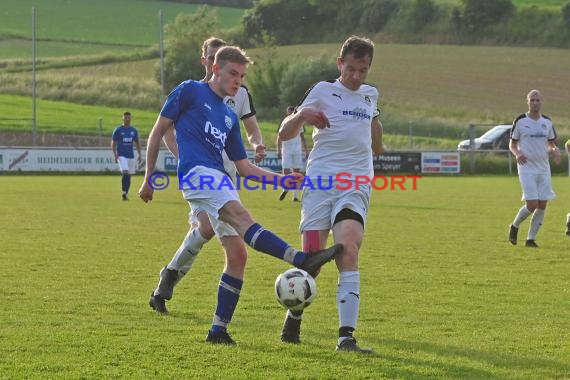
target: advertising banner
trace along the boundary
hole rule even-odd
[[[456,174],[460,173],[460,152],[422,152],[422,162],[421,169],[422,173],[445,173]]]

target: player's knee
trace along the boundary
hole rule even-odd
[[[215,233],[210,223],[205,223],[207,224],[200,224],[199,229],[200,233],[204,239],[209,240],[210,240],[214,237]]]
[[[358,262],[359,246],[356,242],[343,242],[344,249],[341,255],[337,259],[337,264],[341,270],[357,270],[358,266]]]

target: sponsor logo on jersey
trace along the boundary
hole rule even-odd
[[[225,123],[227,127],[230,131],[233,126],[233,122],[231,118],[227,115],[225,115]]]
[[[233,109],[234,110],[235,110],[236,104],[234,99],[230,98],[226,101],[226,105]]]
[[[212,109],[210,105],[206,103],[204,105],[205,109],[206,108],[210,111],[212,111]]]
[[[224,146],[227,138],[227,133],[220,131],[218,128],[214,127],[210,121],[206,121],[204,132],[210,135],[216,139],[217,140],[221,142],[222,146]],[[226,116],[226,118],[230,118],[228,117]],[[226,123],[227,125],[227,120]]]
[[[368,114],[364,108],[357,107],[352,110],[346,110],[342,111],[343,116],[351,116],[355,120],[371,120],[371,115]]]
[[[342,102],[342,98],[340,94],[332,93],[333,98],[334,97],[338,97]]]

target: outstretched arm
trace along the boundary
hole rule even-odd
[[[292,173],[286,176],[266,170],[254,165],[248,159],[243,159],[234,162],[240,176],[245,177],[256,178],[258,182],[275,183],[289,190],[298,187],[304,176],[299,173]],[[285,181],[282,179],[286,177]]]
[[[146,163],[146,167],[145,176],[139,192],[140,197],[145,203],[153,199],[153,195],[154,189],[149,185],[148,180],[155,170],[156,163],[162,138],[171,126],[173,121],[162,116],[159,116],[151,132],[147,142]]]

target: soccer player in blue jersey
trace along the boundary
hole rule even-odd
[[[123,124],[115,129],[112,135],[111,148],[113,152],[115,160],[119,165],[120,170],[122,174],[122,200],[127,202],[131,181],[131,175],[136,173],[136,164],[134,158],[134,154],[133,145],[136,146],[138,157],[138,163],[141,159],[141,151],[137,129],[131,126],[131,112],[124,112],[122,119],[123,120]]]
[[[162,314],[168,313],[166,306],[166,301],[171,300],[173,296],[174,288],[189,272],[196,258],[204,245],[216,235],[206,212],[195,206],[191,208],[189,216],[190,229],[168,264],[160,270],[158,284],[152,292],[149,301],[150,307]],[[242,84],[235,96],[226,96],[223,101],[233,109],[243,123],[248,141],[255,152],[255,161],[259,163],[265,156],[265,147],[262,141],[262,136],[257,122],[255,109],[250,95],[246,87]],[[228,45],[225,41],[215,37],[211,37],[203,42],[201,62],[205,69],[205,75],[201,82],[207,82],[213,75],[212,68],[216,52],[222,47]],[[163,140],[167,147],[174,156],[178,159],[178,148],[173,124],[166,132]],[[234,181],[236,177],[236,167],[224,151],[223,156],[224,169]],[[222,231],[226,236],[238,236],[234,229]],[[235,246],[240,249],[245,250],[245,246]]]
[[[224,96],[234,96],[242,84],[250,61],[243,51],[236,47],[226,46],[218,50],[214,61],[212,78],[207,82],[188,80],[176,87],[168,97],[152,130],[148,140],[145,179],[139,191],[140,198],[146,202],[153,200],[153,190],[149,183],[153,174],[161,141],[166,131],[174,122],[178,152],[178,169],[179,183],[184,197],[192,207],[196,205],[207,212],[212,226],[223,246],[243,246],[244,241],[254,249],[288,262],[315,275],[319,268],[343,250],[342,244],[338,244],[310,255],[294,248],[270,231],[255,222],[249,212],[241,203],[235,187],[221,184],[232,184],[223,166],[222,151],[234,162],[240,175],[263,178],[272,183],[280,183],[283,176],[260,168],[249,162],[241,139],[238,116],[223,102]],[[243,281],[247,250],[239,249],[226,249],[226,262],[218,287],[218,299],[212,325],[206,338],[207,343],[236,344],[226,330],[236,308]],[[214,190],[200,184],[204,178],[213,179]],[[239,236],[226,236],[218,231],[233,228]],[[294,185],[295,180],[289,179],[285,186]],[[299,175],[296,178],[299,182],[303,176]]]

